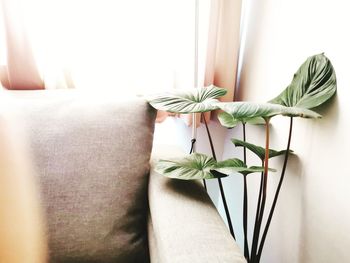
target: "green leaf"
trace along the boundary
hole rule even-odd
[[[236,139],[231,139],[231,140],[236,147],[245,147],[254,153],[259,157],[259,159],[263,161],[265,158],[265,148],[240,140]],[[272,149],[269,149],[269,159],[277,156],[285,154],[286,150],[277,151]],[[294,152],[290,150],[290,154],[292,152]]]
[[[319,114],[311,110],[302,108],[294,107],[285,107],[281,115],[285,116],[294,117],[311,118],[320,118],[323,117]]]
[[[281,114],[286,110],[284,106],[268,103],[243,102],[223,102],[217,104],[218,107],[231,116],[231,118],[242,122],[247,122],[251,120],[259,117],[264,118],[268,118]],[[227,114],[225,119],[228,120]]]
[[[231,114],[224,112],[222,112],[218,114],[218,118],[222,126],[229,128],[233,128],[239,123],[241,123],[241,121],[237,119],[233,116]],[[256,117],[258,118],[253,118],[248,120],[247,123],[254,125],[260,125],[265,124],[265,120],[260,117]]]
[[[218,114],[218,118],[222,126],[229,128],[233,128],[238,124],[241,122],[241,121],[237,119],[233,116],[230,114],[226,112],[222,112]]]
[[[242,160],[235,158],[233,159],[228,159],[217,163],[215,169],[212,169],[220,173],[228,175],[237,172],[235,173],[240,173],[244,175],[257,172],[263,172],[265,168],[256,166],[247,167]],[[270,168],[269,167],[269,171],[275,172],[277,170]]]
[[[264,119],[260,117],[256,117],[256,118],[249,119],[246,123],[248,124],[255,125],[264,125],[266,124]]]
[[[235,121],[239,121],[247,123],[255,121],[259,118],[270,118],[276,115],[280,115],[297,117],[310,118],[319,118],[322,116],[317,113],[311,110],[293,107],[287,107],[280,105],[269,103],[242,102],[221,102],[216,105],[225,112],[222,116],[223,125],[230,127],[229,125],[235,123]]]
[[[208,87],[198,88],[194,88],[190,90],[186,91],[176,91],[159,94],[148,98],[149,103],[156,109],[174,113],[198,113],[210,111],[218,109],[219,108],[215,104],[219,101],[216,99],[226,94],[227,91],[224,89],[216,87],[212,85]]]
[[[206,179],[210,179],[225,176],[227,175],[221,175],[217,173],[214,174],[209,171],[215,168],[217,162],[211,157],[209,157],[203,154],[195,153],[187,157],[181,158],[182,159],[161,160],[156,164],[155,171],[167,177],[185,180]]]
[[[308,109],[314,108],[322,104],[333,96],[336,91],[336,77],[334,69],[329,59],[323,54],[319,54],[310,57],[304,62],[295,74],[291,83],[280,95],[270,101],[271,103],[278,104],[289,107]]]

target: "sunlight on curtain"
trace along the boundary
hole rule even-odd
[[[194,29],[195,8],[194,1],[186,0],[77,0],[9,0],[20,1],[21,10],[26,30],[36,61],[45,83],[45,88],[55,88],[74,87],[79,89],[100,90],[111,90],[117,93],[123,93],[131,90],[141,93],[174,88],[192,88],[194,80]],[[205,60],[210,0],[203,0],[201,4],[200,22],[204,25],[200,27],[200,42],[199,75],[204,77],[199,80],[200,86],[204,83]]]
[[[2,5],[0,1],[0,90],[3,86],[1,80],[4,79],[2,75],[5,73],[5,66],[7,63],[7,47],[6,43],[5,32],[4,21],[2,17],[3,13]],[[1,89],[0,91],[1,93]]]
[[[2,66],[6,64],[7,57],[6,54],[6,45],[5,30],[3,20],[1,17],[2,11],[3,13],[2,6],[0,3],[0,66]]]

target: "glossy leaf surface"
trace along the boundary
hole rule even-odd
[[[269,103],[242,102],[224,102],[217,104],[219,108],[223,110],[227,114],[222,114],[220,120],[225,127],[229,127],[233,125],[237,121],[248,123],[259,118],[270,118],[277,115],[291,116],[295,117],[312,118],[319,118],[322,116],[317,113],[313,111],[307,109],[292,107],[287,107],[280,105]]]
[[[244,175],[257,172],[263,172],[265,168],[256,166],[247,167],[242,160],[235,158],[232,159],[228,159],[217,163],[215,170],[221,173],[226,174],[228,175],[237,172],[235,173],[240,173]],[[273,171],[277,171],[271,168],[268,170]]]
[[[240,140],[236,139],[231,139],[231,140],[236,147],[245,147],[258,156],[260,160],[264,160],[265,158],[265,148]],[[287,151],[284,150],[278,151],[271,149],[269,149],[269,158],[272,158],[277,156],[282,155]],[[291,150],[290,152],[292,152]]]
[[[152,96],[148,99],[149,103],[156,109],[169,112],[176,113],[186,114],[187,113],[198,113],[211,111],[219,108],[216,105],[218,101],[217,98],[221,97],[227,93],[226,89],[219,88],[212,85],[208,87],[198,88],[194,88],[187,91],[176,91],[164,93]]]
[[[269,102],[289,107],[293,107],[309,109],[319,106],[332,97],[336,91],[336,78],[335,71],[329,59],[323,54],[319,54],[310,57],[302,64],[295,74],[291,83],[279,96],[278,96]]]
[[[187,157],[179,159],[161,160],[156,164],[155,171],[167,177],[185,180],[206,179],[211,179],[226,176],[224,175],[218,176],[218,173],[214,174],[209,171],[212,170],[216,167],[217,162],[211,157],[209,157],[203,154],[195,153]]]
[[[233,128],[239,123],[241,123],[241,121],[237,119],[233,116],[232,115],[225,112],[222,112],[218,114],[218,118],[222,126],[229,128]],[[264,119],[260,117],[256,117],[256,118],[249,119],[246,123],[254,125],[261,125],[265,124],[265,123]]]

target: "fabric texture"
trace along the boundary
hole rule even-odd
[[[149,232],[149,243],[151,259],[151,263],[245,263],[246,261],[241,252],[238,246],[230,234],[227,228],[200,181],[188,181],[169,179],[151,170],[149,189],[149,196],[150,216],[148,224]],[[164,158],[177,157],[181,156],[181,152],[174,147],[164,146],[160,147],[156,146],[152,158],[153,166],[158,158]]]
[[[42,204],[46,212],[48,231],[50,262],[148,262],[147,217],[148,211],[147,190],[149,174],[149,162],[152,145],[155,113],[142,98],[115,98],[101,95],[93,96],[84,95],[72,90],[54,90],[52,91],[30,91],[17,93],[17,105],[23,112],[26,127],[30,132],[31,147],[39,176]]]

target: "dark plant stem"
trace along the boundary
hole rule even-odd
[[[260,209],[262,196],[262,192],[264,175],[263,172],[261,174],[259,191],[257,205],[255,219],[253,235],[253,240],[252,244],[251,257],[253,260],[253,252],[256,253],[257,247],[257,241],[258,241],[256,237],[257,233],[258,221],[260,213]],[[255,252],[253,251],[253,247],[255,247]],[[264,164],[262,159],[262,161],[262,167]]]
[[[218,180],[219,187],[221,196],[223,203],[226,216],[230,232],[234,239],[235,239],[235,236],[233,227],[226,199],[223,186],[222,183],[221,178],[217,178]],[[202,112],[202,116],[206,129],[206,130],[208,137],[213,158],[216,160],[217,160],[215,152],[214,147],[210,133],[206,120]]]
[[[271,208],[266,225],[264,230],[259,248],[257,257],[257,261],[259,262],[262,252],[264,244],[267,234],[272,218],[276,205],[279,194],[283,181],[288,161],[290,146],[292,133],[293,121],[293,117],[290,117],[290,125],[288,138],[287,147],[284,160],[283,167],[281,172],[281,176],[279,182],[273,201]]]
[[[243,208],[243,222],[244,240],[244,255],[248,262],[249,262],[249,249],[248,245],[247,228],[247,221],[248,207],[247,202],[248,204],[247,186],[247,174],[243,175],[244,183],[244,189]]]
[[[243,129],[243,141],[246,142],[246,125],[243,121],[242,125]],[[246,149],[245,145],[243,148],[244,162],[246,164],[247,164]]]
[[[193,138],[191,140],[191,148],[189,154],[192,154],[194,152],[196,140],[197,139]]]
[[[262,194],[261,205],[259,213],[259,215],[257,227],[256,238],[253,243],[252,250],[252,261],[253,263],[257,263],[259,261],[256,261],[257,257],[256,251],[257,253],[258,244],[260,233],[261,226],[263,219],[264,212],[267,194],[267,186],[268,172],[269,152],[269,124],[270,118],[266,118],[265,120],[266,124],[266,134],[265,149],[264,170]]]
[[[249,255],[248,238],[247,234],[248,228],[248,202],[247,183],[247,175],[243,175],[244,183],[244,187],[243,206],[243,222],[244,242],[244,255],[248,262],[249,262]],[[246,142],[246,126],[244,122],[242,122],[243,134],[243,141]],[[244,164],[247,164],[246,149],[245,145],[243,148],[244,158]]]
[[[217,178],[221,195],[221,196],[223,203],[226,216],[230,232],[233,238],[236,239],[235,236],[233,227],[229,211],[225,196],[224,190],[221,178]]]

